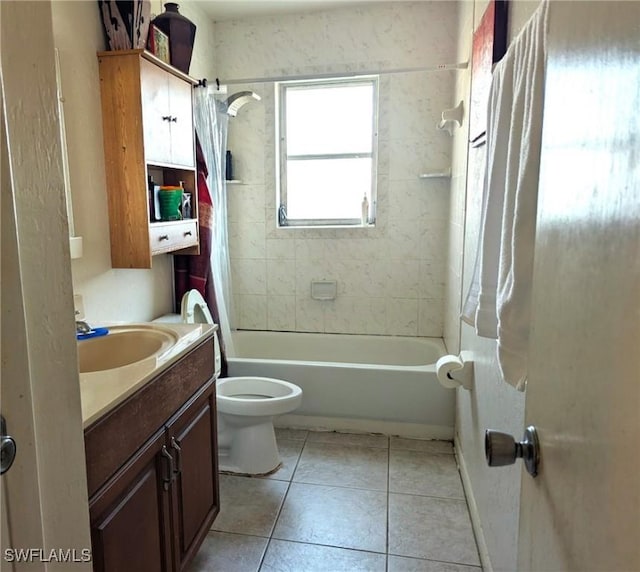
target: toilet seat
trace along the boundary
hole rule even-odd
[[[301,403],[302,391],[298,386],[283,380],[260,377],[229,377],[218,379],[217,384],[218,408],[221,412],[234,415],[263,416],[267,415],[271,416],[286,413],[294,409]]]
[[[198,290],[192,289],[185,293],[181,302],[181,315],[184,323],[199,323],[214,324],[214,321],[206,302]]]

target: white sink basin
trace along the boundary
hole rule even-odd
[[[177,343],[179,336],[172,330],[159,326],[134,325],[136,326],[120,326],[110,327],[107,335],[78,341],[78,360],[80,373],[87,373],[115,369],[139,362],[149,358],[159,356],[171,348]]]

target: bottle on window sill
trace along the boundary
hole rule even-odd
[[[364,227],[368,224],[369,218],[369,204],[367,196],[365,194],[362,201],[361,210],[362,208],[361,215],[361,223]]]

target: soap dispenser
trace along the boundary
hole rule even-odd
[[[365,193],[362,201],[361,208],[361,222],[363,226],[368,224],[369,218],[369,202],[366,193]]]

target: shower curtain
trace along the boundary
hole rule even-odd
[[[225,176],[225,163],[228,122],[226,103],[216,100],[206,88],[194,90],[194,119],[197,137],[197,165],[201,252],[200,256],[175,256],[176,304],[188,288],[197,288],[205,298],[220,329],[220,342],[223,355],[234,355],[231,333],[233,326],[231,294],[231,280],[227,218],[227,206]]]

